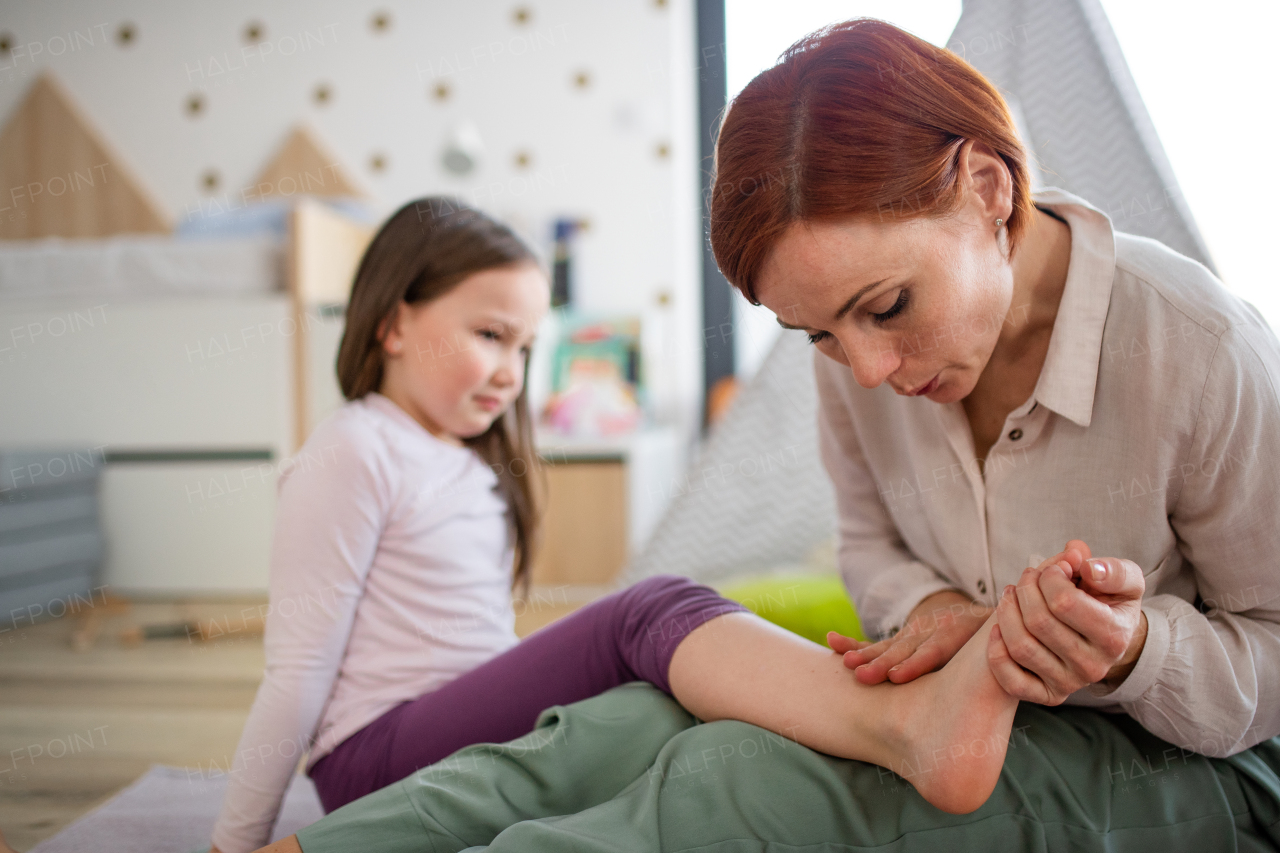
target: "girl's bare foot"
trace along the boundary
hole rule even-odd
[[[993,792],[1003,766],[1018,701],[1006,693],[992,675],[986,658],[987,639],[995,622],[994,614],[941,670],[923,675],[884,694],[895,702],[900,726],[895,731],[897,742],[893,746],[896,757],[885,766],[912,784],[925,800],[949,814],[967,814],[981,807]]]

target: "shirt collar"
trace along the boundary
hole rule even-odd
[[[1050,339],[1049,347],[1033,396],[1036,401],[1084,428],[1090,425],[1100,361],[1104,326],[1109,306],[1115,267],[1115,240],[1111,222],[1105,214],[1084,200],[1061,189],[1050,187],[1032,194],[1036,204],[1050,209],[1066,221],[1071,229],[1071,246],[1067,276]]]

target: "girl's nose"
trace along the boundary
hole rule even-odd
[[[503,362],[494,373],[491,380],[493,385],[504,388],[517,384],[520,374],[516,369],[515,365]]]

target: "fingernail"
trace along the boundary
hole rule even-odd
[[[1100,581],[1105,579],[1107,575],[1107,568],[1106,564],[1098,560],[1091,560],[1090,563],[1093,569],[1094,579]]]
[[[888,671],[891,673],[898,671],[900,667],[898,666],[894,666]]]

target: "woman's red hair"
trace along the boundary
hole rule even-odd
[[[856,19],[819,30],[790,47],[775,66],[758,75],[731,101],[718,135],[710,212],[710,243],[724,277],[756,305],[752,284],[772,247],[788,226],[797,221],[864,216],[903,218],[948,214],[961,203],[957,154],[966,140],[985,143],[1003,159],[1012,176],[1013,206],[1006,223],[1011,255],[1032,211],[1026,156],[1007,106],[993,85],[961,58],[877,19]]]

